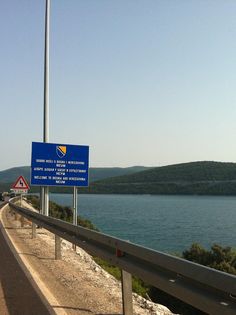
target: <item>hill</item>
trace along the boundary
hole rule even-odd
[[[9,169],[1,171],[0,172],[0,182],[3,183],[10,183],[11,181],[13,184],[20,175],[24,176],[27,180],[28,182],[30,178],[30,167],[28,166],[23,166],[21,167],[16,167]]]
[[[151,194],[195,194],[218,195],[236,195],[236,163],[229,163],[206,161],[195,162],[172,165],[168,166],[158,167],[128,175],[104,179],[104,180],[93,183],[90,187],[90,192],[99,193],[128,193]]]
[[[130,174],[149,169],[148,167],[140,166],[134,166],[132,167],[121,168],[119,167],[95,168],[90,168],[89,173],[89,177],[90,183],[101,180],[107,178],[117,176],[121,176],[126,174]],[[0,190],[3,191],[8,190],[20,175],[24,176],[29,183],[30,183],[30,167],[28,166],[24,166],[20,167],[17,167],[9,169],[2,171],[0,171]]]
[[[110,183],[134,183],[157,182],[196,182],[201,181],[232,180],[236,180],[236,163],[210,162],[212,161],[202,161],[200,162],[194,162],[178,164],[154,168],[147,170],[134,173],[134,174],[107,179],[103,182]]]
[[[151,168],[144,167],[112,168],[90,168],[90,186],[87,188],[79,188],[80,193],[91,193],[136,194],[163,194],[208,195],[236,195],[236,163],[229,163],[206,161],[201,161]],[[20,167],[0,172],[0,191],[7,191],[12,184],[19,175],[24,175],[29,181],[30,167]],[[71,193],[71,188],[65,187],[50,187],[51,192]],[[31,192],[38,191],[39,187],[32,187]]]
[[[93,182],[108,178],[132,174],[138,172],[150,169],[150,167],[138,166],[135,166],[131,167],[125,167],[127,168],[116,167],[96,168],[90,168],[89,171],[89,178],[90,182]]]

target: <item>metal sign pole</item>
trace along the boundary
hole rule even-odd
[[[49,142],[49,29],[50,23],[49,25],[50,19],[50,0],[46,0],[45,22],[45,46],[44,67],[44,134],[43,139],[45,143]],[[47,217],[49,214],[49,187],[45,185],[44,190],[44,194],[42,197],[42,199],[44,203],[44,213]],[[42,192],[43,194],[43,189]]]
[[[21,216],[21,220],[20,218],[21,223],[21,227],[24,227],[24,216]],[[20,207],[22,207],[22,193],[20,193]]]
[[[77,226],[77,187],[72,187],[74,188],[73,191],[73,224]]]
[[[77,187],[74,186],[73,189],[73,224],[77,226]],[[72,248],[76,251],[76,245],[74,244],[72,244]]]
[[[21,192],[20,195],[20,206],[21,208],[23,206],[22,201],[22,197],[23,199],[22,194]]]
[[[44,205],[45,207],[44,202],[44,188],[42,185],[40,188],[40,214],[44,214],[43,215],[45,214]]]

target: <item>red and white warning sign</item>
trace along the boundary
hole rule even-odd
[[[27,182],[23,176],[19,176],[18,178],[12,187],[11,190],[17,193],[26,193],[30,188]]]

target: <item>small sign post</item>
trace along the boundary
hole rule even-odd
[[[13,185],[11,189],[11,191],[17,194],[20,194],[20,205],[22,208],[22,195],[26,193],[27,193],[30,188],[27,182],[23,176],[19,176],[16,181]],[[24,219],[22,215],[21,220],[21,225],[23,228],[24,224]]]

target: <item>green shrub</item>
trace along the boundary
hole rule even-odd
[[[236,255],[235,250],[234,250],[230,247],[223,247],[217,244],[213,245],[210,250],[206,250],[200,245],[196,243],[194,243],[190,248],[190,249],[183,252],[183,258],[212,268],[228,273],[236,275]]]

